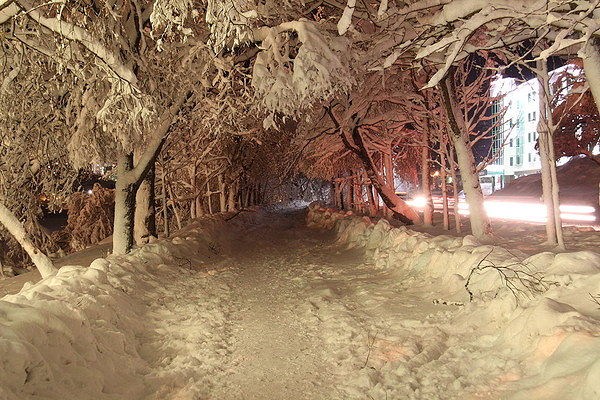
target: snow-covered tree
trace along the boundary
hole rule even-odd
[[[554,143],[556,157],[585,155],[595,162],[599,161],[593,156],[592,151],[600,142],[600,114],[590,90],[587,86],[585,77],[581,72],[579,64],[581,60],[570,59],[564,71],[552,77],[551,88],[553,94],[551,102],[552,112],[552,117],[555,122]]]
[[[7,41],[23,43],[28,52],[38,52],[64,67],[64,72],[79,76],[69,101],[77,116],[72,123],[69,149],[75,164],[82,165],[95,159],[118,162],[114,240],[114,252],[121,253],[128,251],[132,244],[133,204],[137,189],[152,165],[174,118],[190,95],[200,74],[190,73],[192,67],[205,68],[205,62],[193,63],[203,56],[209,56],[202,43],[187,43],[185,49],[172,45],[171,40],[176,35],[186,37],[194,33],[182,26],[188,13],[180,14],[176,5],[165,2],[93,2],[89,4],[66,2],[61,4],[24,1],[6,2],[1,20],[10,32],[5,37]],[[138,154],[133,163],[133,151]]]
[[[50,249],[47,236],[38,224],[38,218],[41,214],[42,199],[46,199],[50,208],[61,208],[66,200],[66,196],[71,191],[76,172],[68,162],[66,147],[68,135],[68,93],[74,82],[69,76],[62,77],[56,73],[57,65],[48,62],[34,54],[26,54],[24,45],[18,44],[14,46],[6,45],[0,48],[0,69],[5,70],[0,91],[0,184],[0,224],[25,251],[43,276],[47,276],[55,272],[53,264],[43,251]],[[5,236],[1,230],[0,236]]]

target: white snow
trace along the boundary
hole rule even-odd
[[[362,247],[371,253],[376,267],[399,274],[404,284],[439,297],[441,302],[449,304],[465,304],[438,326],[443,332],[432,351],[441,363],[435,379],[445,378],[436,386],[450,388],[442,393],[432,393],[430,398],[459,398],[462,391],[471,387],[484,398],[496,398],[502,396],[513,399],[600,399],[600,307],[590,296],[600,292],[600,254],[588,251],[556,254],[545,252],[520,260],[511,252],[501,247],[480,245],[473,237],[432,236],[405,228],[391,228],[384,219],[374,223],[368,220],[312,205],[308,219],[310,226],[334,227],[340,241],[351,247]],[[509,290],[506,283],[494,269],[486,268],[468,285],[475,297],[470,303],[464,285],[471,270],[486,263],[534,274],[544,281],[538,292],[527,291],[528,284],[521,279],[514,280],[516,295]],[[415,371],[403,366],[407,375],[422,375],[424,370]],[[411,398],[429,398],[421,394]],[[487,253],[486,261],[479,263]],[[450,375],[444,377],[445,368]]]
[[[523,260],[502,247],[479,244],[473,237],[433,236],[312,205],[306,222],[316,230],[304,227],[298,216],[262,211],[202,219],[171,239],[148,244],[128,255],[96,259],[89,267],[65,266],[55,275],[0,300],[0,399],[274,399],[279,398],[302,399],[597,399],[600,395],[600,306],[588,295],[600,293],[600,254],[588,251],[535,254]],[[516,297],[491,263],[530,275],[515,275],[506,270]],[[472,303],[464,284],[476,266],[468,286],[473,295]]]

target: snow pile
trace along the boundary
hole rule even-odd
[[[0,399],[19,400],[26,398],[47,399],[83,399],[196,398],[201,391],[202,381],[193,386],[190,377],[200,371],[210,374],[219,367],[218,348],[223,346],[217,332],[227,321],[219,302],[227,287],[211,287],[210,276],[218,272],[199,273],[198,268],[205,262],[221,258],[231,242],[231,235],[222,218],[208,218],[184,230],[176,237],[147,245],[125,256],[110,256],[94,260],[89,267],[64,265],[57,274],[25,287],[17,295],[8,295],[0,299]],[[177,319],[182,307],[195,308],[189,330],[170,332],[168,324],[169,319]],[[175,295],[184,299],[183,304],[171,305],[155,316],[157,307],[147,307],[152,304],[164,304],[166,296],[177,289],[182,292]],[[169,288],[170,282],[182,274],[197,277],[189,279],[190,287]],[[188,304],[191,290],[206,294],[209,299],[196,299],[195,304]],[[254,216],[240,215],[233,224],[252,224]],[[185,393],[167,395],[176,386],[182,387],[191,386]]]
[[[600,164],[588,157],[578,156],[580,157],[574,157],[564,165],[557,167],[557,177],[560,189],[560,200],[566,204],[585,204],[593,206],[598,206],[598,190],[600,183]],[[494,193],[492,197],[513,196],[518,196],[531,197],[539,199],[542,195],[541,173],[537,173],[521,177],[513,181],[503,189]]]
[[[510,399],[600,399],[600,305],[591,297],[600,293],[600,254],[585,251],[557,254],[546,252],[523,259],[509,250],[496,246],[481,245],[472,235],[461,238],[430,235],[413,231],[404,227],[393,228],[384,220],[373,222],[369,219],[311,204],[307,221],[309,226],[334,229],[340,242],[350,247],[363,248],[372,260],[376,269],[395,274],[405,287],[419,287],[421,292],[430,292],[435,303],[463,306],[450,319],[439,335],[450,335],[448,342],[460,338],[456,347],[445,348],[442,340],[436,345],[434,359],[453,359],[458,363],[473,362],[473,367],[459,373],[456,367],[447,373],[458,375],[454,383],[460,388],[462,374],[476,374],[470,369],[485,370],[497,375],[496,382],[489,382]],[[421,364],[415,357],[397,368],[406,370],[413,363]],[[470,340],[474,347],[462,356],[458,354]],[[450,364],[437,366],[439,376],[442,371]]]

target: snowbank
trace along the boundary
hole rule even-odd
[[[150,366],[140,345],[140,337],[148,334],[149,327],[146,303],[155,301],[166,279],[204,261],[220,257],[232,241],[228,237],[231,225],[252,223],[255,217],[251,214],[207,218],[185,229],[174,238],[149,244],[125,256],[110,256],[94,260],[89,266],[63,266],[57,274],[32,285],[26,285],[17,295],[8,295],[0,299],[0,400],[47,399],[135,399],[151,397],[156,390],[149,382]],[[236,217],[226,224],[230,227],[225,229],[225,218]],[[137,295],[150,292],[150,297]]]
[[[509,375],[498,378],[498,384],[510,399],[600,399],[600,305],[591,297],[600,293],[600,255],[594,252],[554,253],[545,252],[522,259],[505,248],[480,244],[474,237],[433,236],[413,231],[405,227],[393,228],[384,219],[374,222],[370,219],[326,208],[314,202],[309,208],[307,222],[309,226],[334,230],[340,242],[350,247],[364,248],[376,267],[395,273],[407,286],[427,286],[429,291],[438,297],[431,300],[446,304],[463,305],[448,324],[447,330],[453,334],[474,336],[488,346],[493,346],[495,352],[517,362]]]

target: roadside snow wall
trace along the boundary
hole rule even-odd
[[[205,218],[185,229],[175,237],[146,245],[125,256],[111,256],[94,260],[89,266],[63,266],[56,275],[24,288],[17,294],[0,298],[0,400],[53,399],[101,400],[106,399],[137,399],[151,397],[152,389],[145,377],[151,368],[140,354],[139,337],[149,334],[144,301],[150,300],[139,293],[158,293],[165,279],[181,273],[194,262],[213,260],[233,245],[231,227],[235,224],[252,224],[254,215],[242,214],[225,226],[224,216]]]
[[[521,259],[508,250],[498,246],[482,245],[473,237],[433,236],[404,227],[392,228],[386,220],[373,221],[367,217],[354,216],[351,212],[340,212],[314,203],[308,208],[307,224],[311,227],[334,230],[340,243],[350,247],[363,248],[372,259],[375,267],[394,271],[407,287],[423,287],[434,296],[431,301],[460,306],[448,327],[453,334],[474,336],[486,344],[487,350],[505,354],[516,361],[518,367],[509,378],[499,378],[499,385],[505,385],[507,399],[600,399],[600,305],[592,298],[600,293],[600,255],[593,252],[554,253],[546,252]]]

